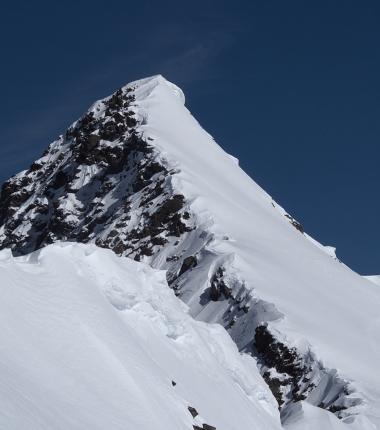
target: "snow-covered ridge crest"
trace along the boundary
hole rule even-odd
[[[179,87],[165,79],[162,75],[156,75],[151,77],[135,81],[122,88],[135,88],[135,92],[136,100],[139,101],[149,97],[152,91],[158,86],[169,88],[174,96],[184,105],[185,103],[185,96],[183,92]]]
[[[366,413],[375,424],[380,402],[365,399],[378,398],[377,359],[378,350],[377,331],[379,291],[333,258],[332,249],[327,250],[309,240],[299,223],[276,204],[198,124],[163,78],[156,76],[127,85],[111,96],[98,102],[58,140],[49,147],[42,158],[25,171],[4,184],[0,204],[0,239],[2,246],[11,246],[16,254],[24,254],[60,240],[87,242],[111,249],[119,255],[145,262],[156,268],[166,270],[170,286],[189,307],[190,314],[197,319],[223,325],[242,351],[258,356],[261,368],[276,397],[287,405],[306,396],[316,407],[320,405],[344,419],[359,412]],[[303,363],[314,364],[312,379],[307,376],[307,366],[289,378],[280,371],[289,354],[293,368]],[[319,400],[314,393],[325,393]],[[367,395],[364,387],[371,387]]]

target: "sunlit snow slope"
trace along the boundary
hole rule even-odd
[[[201,429],[205,423],[219,430],[263,429],[274,430],[279,429],[276,404],[270,401],[271,394],[262,382],[253,358],[239,354],[237,348],[222,327],[194,321],[187,313],[187,308],[167,286],[164,272],[154,270],[145,264],[119,258],[111,251],[98,248],[94,245],[56,244],[24,257],[13,258],[7,249],[0,252],[1,299],[0,304],[0,376],[0,428],[16,430],[97,429],[101,430],[132,429],[192,430],[194,425]],[[189,406],[195,408],[199,415],[194,418],[188,410]]]
[[[274,304],[283,317],[269,323],[269,327],[281,340],[305,354],[311,353],[329,369],[337,369],[340,377],[350,382],[351,387],[361,394],[347,396],[355,399],[356,411],[367,414],[372,423],[380,429],[380,291],[378,287],[355,273],[331,256],[329,247],[326,252],[290,224],[284,213],[261,188],[246,175],[229,155],[225,153],[199,125],[182,105],[183,101],[160,76],[143,82],[136,92],[139,105],[147,114],[147,123],[140,126],[167,155],[168,159],[178,161],[181,171],[177,176],[177,187],[189,199],[195,199],[193,206],[195,212],[212,218],[212,231],[216,233],[208,248],[209,252],[233,256],[233,271],[243,278],[253,296]],[[195,282],[197,278],[195,272],[183,297],[199,320],[214,321],[212,305],[203,307],[201,297],[206,286]],[[243,347],[249,320],[245,324],[231,330],[232,337]],[[319,403],[316,392],[313,403]]]

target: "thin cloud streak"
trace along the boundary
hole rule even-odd
[[[180,85],[192,84],[210,77],[216,78],[217,71],[212,68],[212,61],[233,45],[243,30],[239,26],[232,24],[219,23],[216,28],[198,32],[191,32],[191,28],[176,24],[166,25],[162,24],[154,30],[155,37],[142,40],[140,49],[131,55],[119,56],[107,62],[108,65],[81,76],[74,85],[62,89],[61,94],[55,95],[54,99],[48,100],[49,105],[42,109],[31,112],[26,110],[20,111],[17,124],[11,124],[3,129],[2,136],[2,144],[0,148],[0,172],[6,172],[23,169],[34,160],[40,157],[43,150],[60,134],[64,133],[68,126],[85,112],[95,100],[109,95],[119,87],[126,84],[136,76],[137,79],[156,74],[160,74]]]

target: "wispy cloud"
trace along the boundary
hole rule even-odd
[[[244,30],[234,23],[229,23],[221,22],[213,27],[197,31],[191,32],[189,27],[183,26],[179,29],[178,26],[174,26],[159,28],[154,42],[147,43],[146,50],[146,56],[148,60],[154,58],[155,62],[155,66],[160,73],[175,81],[181,85],[196,82],[208,78],[211,74],[215,76],[218,74],[218,69],[212,62],[219,57],[228,49],[233,45]]]
[[[163,59],[157,66],[163,75],[168,75],[174,80],[183,84],[196,82],[209,76],[207,69],[210,64],[210,62],[224,50],[227,44],[216,44],[214,40],[203,42],[196,42],[196,43],[177,55]]]
[[[214,22],[212,26],[201,29],[194,28],[194,22],[184,20],[180,23],[159,23],[150,32],[150,36],[143,36],[138,44],[127,52],[122,50],[105,61],[96,69],[82,70],[75,84],[64,82],[60,90],[47,99],[45,108],[18,112],[18,119],[2,128],[0,155],[0,180],[5,180],[12,173],[27,168],[30,163],[39,157],[48,144],[56,138],[97,99],[104,97],[116,90],[118,86],[124,85],[135,77],[136,79],[159,73],[180,85],[193,84],[210,77],[217,78],[218,68],[212,63],[235,43],[244,30],[237,24],[221,20]]]

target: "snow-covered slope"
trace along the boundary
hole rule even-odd
[[[189,307],[191,315],[198,320],[221,324],[228,331],[240,350],[257,357],[260,370],[282,410],[283,425],[289,428],[314,421],[316,416],[326,416],[324,430],[345,424],[355,428],[380,428],[380,374],[378,367],[380,356],[380,291],[378,286],[353,272],[336,258],[334,248],[322,246],[307,235],[299,224],[239,168],[235,158],[225,153],[200,126],[184,106],[182,90],[159,76],[130,83],[107,99],[97,102],[27,170],[4,183],[0,203],[0,240],[3,247],[11,247],[18,256],[59,240],[93,242],[102,247],[113,249],[115,253],[148,263],[155,268],[167,270],[167,279],[172,289]]]
[[[375,275],[373,276],[364,276],[364,278],[376,284],[376,285],[380,286],[380,275]]]
[[[0,390],[0,428],[13,430],[70,429],[136,429],[189,430],[195,428],[226,430],[242,429],[273,430],[281,429],[276,404],[271,398],[270,390],[263,385],[253,358],[241,354],[222,327],[194,321],[187,313],[187,308],[167,286],[164,272],[154,270],[145,264],[119,258],[111,251],[98,248],[94,245],[56,244],[24,257],[13,258],[7,249],[0,252],[1,299],[0,364],[1,379]],[[198,414],[194,419],[188,407],[195,408]]]

